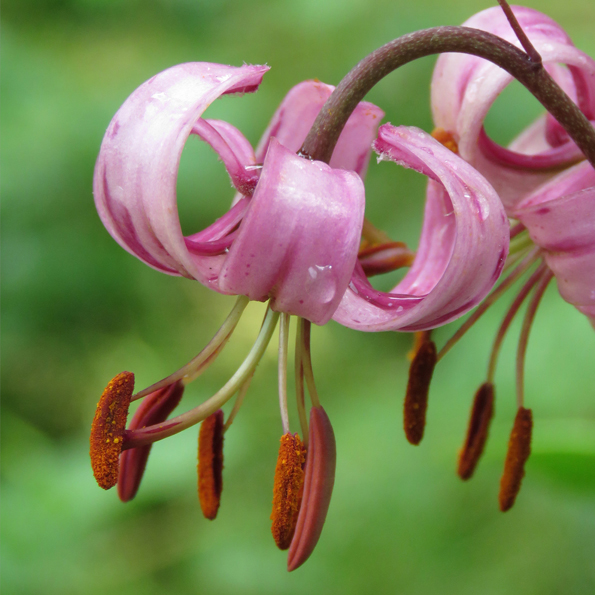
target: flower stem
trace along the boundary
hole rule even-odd
[[[357,64],[340,82],[319,113],[299,153],[305,156],[328,163],[340,134],[351,113],[372,87],[388,74],[406,63],[425,56],[446,52],[466,53],[486,59],[501,67],[525,86],[565,129],[590,162],[595,168],[595,131],[583,113],[554,81],[540,62],[536,63],[524,52],[512,44],[488,32],[467,27],[446,26],[422,30],[402,36],[377,49]]]

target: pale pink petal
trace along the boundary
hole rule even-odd
[[[271,307],[275,310],[304,317],[317,324],[324,324],[330,319],[347,287],[356,261],[364,215],[364,190],[362,180],[353,172],[333,169],[324,163],[301,158],[272,138],[266,155],[260,179],[236,238],[230,248],[219,278],[219,288],[226,293],[247,295],[251,300],[271,300]]]
[[[526,155],[545,152],[544,160],[524,160],[507,154],[505,159],[495,157],[488,143],[480,143],[484,119],[489,109],[501,91],[513,80],[510,75],[490,62],[474,56],[459,54],[442,54],[438,60],[432,82],[432,107],[436,125],[452,133],[458,143],[460,155],[486,177],[498,192],[505,206],[510,209],[529,192],[549,179],[553,174],[538,168],[566,165],[583,157],[560,129],[559,125],[548,122],[531,129],[531,143],[524,134],[510,144],[509,150]],[[523,29],[540,54],[549,72],[591,120],[595,120],[595,61],[575,47],[562,28],[547,16],[529,8],[514,6],[513,10]],[[516,45],[520,45],[503,12],[498,6],[478,13],[463,25],[493,33]],[[557,146],[560,150],[551,152]],[[564,69],[560,64],[569,66]]]
[[[256,150],[256,158],[260,163],[264,159],[271,137],[275,137],[282,145],[294,152],[299,150],[320,110],[335,88],[318,81],[309,80],[298,84],[290,90],[275,113],[260,141]],[[357,172],[363,179],[366,172],[371,152],[371,146],[384,113],[380,108],[368,102],[360,102],[350,117],[339,139],[330,162],[331,167]]]
[[[151,266],[166,273],[194,278],[212,287],[223,261],[223,255],[207,256],[190,253],[181,230],[176,203],[176,182],[180,157],[185,143],[195,124],[209,105],[222,94],[250,92],[256,90],[269,67],[245,65],[239,68],[211,63],[189,63],[176,66],[158,74],[142,85],[129,97],[111,121],[103,141],[95,169],[94,188],[96,207],[104,224],[112,236],[127,250]],[[219,127],[218,131],[228,146],[232,135]],[[236,155],[245,155],[245,150],[238,148]]]
[[[428,329],[444,324],[464,314],[484,298],[498,279],[508,252],[509,224],[498,196],[488,182],[468,164],[421,130],[414,128],[382,125],[374,147],[383,159],[389,159],[430,176],[420,245],[413,265],[401,282],[389,293],[375,291],[357,269],[351,284],[333,317],[338,322],[353,329],[369,331],[402,330],[410,331]]]
[[[193,126],[192,133],[198,136],[213,148],[223,162],[234,186],[242,195],[251,195],[258,180],[260,168],[256,167],[255,155],[251,145],[239,130],[225,121],[200,118]]]
[[[560,293],[564,299],[578,308],[592,318],[592,313],[595,306],[595,171],[589,163],[584,162],[559,175],[537,190],[518,205],[513,215],[526,226],[533,241],[544,249],[546,263],[555,275]]]

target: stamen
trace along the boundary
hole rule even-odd
[[[139,399],[164,387],[172,384],[182,379],[186,383],[194,379],[208,368],[209,365],[214,362],[217,356],[221,351],[231,336],[237,325],[245,308],[249,304],[249,299],[245,296],[238,296],[236,303],[225,321],[211,340],[200,353],[184,366],[169,376],[158,382],[135,394],[132,399],[133,401]]]
[[[554,274],[547,268],[536,286],[535,291],[528,305],[522,325],[517,352],[516,365],[516,376],[517,406],[523,408],[524,396],[524,367],[526,351],[530,329],[540,302],[543,295]]]
[[[500,510],[504,512],[510,509],[514,503],[521,486],[521,483],[525,473],[524,466],[530,454],[530,448],[532,429],[532,410],[520,407],[517,412],[509,441],[508,449],[503,473],[500,484],[499,501]]]
[[[289,434],[289,422],[287,402],[287,364],[288,342],[290,316],[285,313],[280,313],[279,334],[278,372],[278,384],[280,408],[282,424],[284,434]]]
[[[130,430],[165,421],[179,403],[183,395],[184,389],[183,383],[179,381],[174,384],[159,390],[145,398],[136,411],[129,425]],[[152,445],[147,445],[123,451],[120,456],[119,467],[119,475],[117,484],[120,501],[127,502],[134,498],[140,485]]]
[[[417,331],[413,333],[414,338],[414,342],[412,348],[407,354],[407,358],[411,363],[415,356],[423,344],[431,339],[432,330],[426,330],[424,331]]]
[[[458,155],[458,146],[456,141],[452,133],[440,127],[437,127],[432,131],[431,136],[443,145],[454,153]]]
[[[364,220],[362,232],[362,236],[367,244],[373,246],[373,245],[389,243],[393,240],[384,232],[375,227],[368,219],[364,218]]]
[[[490,357],[487,376],[487,381],[493,383],[498,358],[501,346],[509,327],[520,307],[532,289],[543,274],[547,267],[543,262],[534,272],[529,279],[523,286],[510,307],[503,320],[494,341]]]
[[[434,341],[426,341],[420,347],[414,357],[410,367],[407,389],[404,404],[404,428],[407,440],[414,445],[419,444],[423,436],[425,424],[429,389],[434,368],[436,364],[436,349]]]
[[[222,410],[218,410],[203,421],[200,427],[198,445],[198,495],[202,511],[205,518],[212,520],[216,518],[219,506],[222,489],[223,449],[223,421],[224,415]]]
[[[295,530],[303,494],[304,476],[304,466],[306,459],[306,451],[298,435],[286,433],[281,437],[278,457],[275,472],[272,512],[271,516],[272,524],[271,530],[275,541],[280,550],[289,549]]]
[[[310,343],[311,322],[302,318],[300,320],[301,339],[300,343],[301,349],[301,359],[304,375],[312,403],[313,407],[320,407],[320,402],[314,380],[311,358]]]
[[[304,368],[302,358],[302,333],[302,324],[300,319],[297,326],[296,337],[295,362],[296,403],[302,432],[304,438],[304,446],[308,448],[308,425],[305,404],[304,377]]]
[[[90,439],[90,454],[93,473],[100,487],[107,490],[117,484],[119,470],[119,457],[122,450],[123,438],[129,407],[134,386],[134,374],[127,372],[122,372],[112,379],[100,397],[92,425]]]
[[[295,533],[288,552],[288,571],[293,571],[303,564],[311,554],[319,539],[326,518],[334,484],[336,461],[336,446],[334,434],[328,417],[323,408],[314,406],[311,410],[310,415],[309,447],[307,455],[302,503],[299,512]]]
[[[358,259],[366,276],[368,277],[386,273],[405,267],[411,266],[415,258],[415,253],[409,250],[406,244],[402,242],[390,242],[362,248],[358,255]]]
[[[490,382],[485,382],[478,390],[475,395],[468,427],[465,443],[459,455],[458,468],[457,472],[460,478],[464,480],[470,479],[474,472],[476,466],[483,452],[488,435],[489,427],[494,411],[494,385]]]
[[[524,257],[520,264],[499,285],[477,308],[446,343],[439,352],[437,357],[437,361],[441,360],[487,310],[492,304],[496,302],[515,281],[526,272],[537,259],[541,250],[537,247]]]
[[[279,314],[268,308],[258,337],[248,355],[235,373],[226,384],[209,399],[195,408],[189,411],[171,419],[164,423],[148,426],[142,429],[126,432],[124,449],[130,448],[152,443],[178,433],[202,421],[217,410],[231,398],[254,371],[262,357],[267,347],[275,328]]]
[[[248,377],[244,383],[240,387],[234,406],[227,419],[224,426],[223,430],[224,434],[229,428],[233,422],[242,404],[247,393],[254,374],[254,370]]]

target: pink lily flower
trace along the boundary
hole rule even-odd
[[[559,124],[548,114],[541,117],[520,134],[506,149],[490,139],[482,126],[487,113],[501,91],[513,80],[510,75],[490,62],[470,55],[446,53],[439,56],[432,80],[432,107],[435,124],[452,137],[461,157],[470,163],[492,183],[508,211],[525,196],[555,174],[556,170],[580,161],[585,158]],[[557,23],[542,13],[526,7],[514,6],[512,10],[527,36],[541,56],[546,69],[591,121],[595,121],[595,61],[574,46],[569,37]],[[465,26],[488,31],[516,45],[520,44],[503,11],[497,6],[478,13],[465,22]]]
[[[378,292],[371,287],[357,259],[364,218],[364,191],[362,179],[368,165],[371,143],[383,113],[371,104],[360,102],[342,133],[329,165],[295,155],[332,88],[319,82],[304,82],[289,91],[255,151],[238,130],[226,122],[201,118],[208,105],[221,94],[256,90],[267,67],[258,66],[233,67],[199,63],[179,65],[157,75],[138,88],[117,112],[106,133],[95,169],[94,192],[98,212],[111,235],[128,251],[160,272],[189,277],[220,293],[239,295],[236,305],[212,341],[193,360],[168,377],[133,395],[133,374],[123,373],[104,392],[92,431],[92,462],[101,486],[109,489],[117,479],[123,500],[131,499],[137,492],[151,444],[202,421],[199,442],[199,496],[205,517],[213,520],[218,512],[222,489],[223,437],[241,406],[253,374],[279,320],[279,396],[283,433],[276,472],[272,532],[280,549],[289,549],[288,570],[295,570],[311,555],[320,535],[332,493],[336,452],[333,430],[317,395],[310,358],[310,322],[325,324],[331,317],[350,327],[368,331],[429,329],[457,318],[480,302],[498,279],[508,252],[508,222],[500,200],[488,182],[465,162],[427,134],[415,128],[383,126],[374,147],[381,156],[424,173],[431,178],[419,252],[406,278],[390,293]],[[178,217],[175,190],[178,164],[185,140],[194,133],[211,146],[223,161],[237,193],[228,212],[206,229],[184,238]],[[186,384],[202,374],[224,348],[249,300],[270,301],[263,324],[254,346],[231,379],[206,402],[170,419]],[[304,442],[290,433],[287,402],[286,372],[290,315],[300,316],[296,340],[296,400]],[[147,398],[126,430],[124,412],[130,401]],[[220,408],[237,393],[236,404],[225,423]],[[312,403],[309,424],[304,401],[306,384]],[[117,409],[117,427],[104,416]],[[106,453],[96,450],[107,443],[111,449]]]

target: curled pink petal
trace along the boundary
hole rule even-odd
[[[326,517],[334,485],[336,461],[336,446],[334,434],[329,418],[322,407],[312,407],[310,414],[309,443],[305,468],[305,475],[303,497],[295,531],[288,553],[288,570],[292,571],[298,568],[309,558],[319,539]]]
[[[184,386],[181,382],[177,382],[146,396],[136,411],[129,425],[128,430],[133,430],[160,423],[166,420],[179,403],[183,395]],[[141,482],[152,445],[150,444],[124,450],[120,456],[118,484],[118,494],[123,503],[133,499],[136,494]]]
[[[256,161],[252,146],[238,129],[225,121],[200,118],[193,126],[192,133],[198,136],[212,147],[222,160],[234,186],[243,195],[251,195],[259,177],[259,168],[255,167]]]
[[[526,227],[533,241],[544,249],[546,263],[555,275],[560,293],[565,300],[574,305],[594,322],[595,304],[595,171],[589,163],[584,162],[555,177],[517,205],[514,214]]]
[[[356,173],[335,169],[321,162],[307,160],[286,149],[274,137],[270,142],[260,179],[238,233],[228,253],[219,278],[219,288],[226,293],[247,295],[252,300],[271,300],[271,307],[275,310],[304,317],[317,324],[324,324],[330,319],[347,287],[356,261],[364,215],[364,188],[361,179]]]
[[[544,117],[537,126],[531,128],[529,143],[525,133],[511,143],[507,152],[497,151],[493,143],[482,141],[483,122],[489,109],[499,94],[513,79],[510,75],[490,62],[474,56],[459,54],[443,54],[437,62],[432,81],[432,107],[436,125],[452,133],[455,137],[461,157],[469,162],[493,184],[507,209],[512,209],[519,200],[556,173],[547,169],[562,167],[582,159],[582,155],[557,124]],[[542,13],[529,8],[514,6],[513,11],[523,29],[541,56],[548,71],[591,120],[595,120],[595,61],[575,47],[566,33],[557,23]],[[500,7],[492,7],[473,16],[464,25],[493,33],[516,45],[520,44]],[[536,155],[535,159],[525,159],[529,155]]]
[[[223,262],[223,255],[207,256],[191,253],[186,247],[179,220],[176,201],[176,183],[179,161],[185,142],[200,117],[213,100],[224,94],[255,91],[269,67],[245,65],[239,68],[211,63],[188,63],[176,66],[158,74],[142,85],[128,98],[113,118],[103,140],[94,175],[94,193],[97,210],[108,231],[124,248],[151,266],[163,272],[194,278],[207,285],[212,285]],[[214,148],[235,146],[235,155],[246,156],[245,146],[230,129],[210,123],[222,140],[213,143]],[[223,158],[229,167],[231,162],[228,154]]]
[[[277,110],[259,143],[256,152],[257,161],[262,162],[268,148],[270,140],[273,136],[285,147],[296,153],[299,150],[320,110],[335,88],[318,81],[309,80],[301,83],[291,89]],[[329,165],[334,168],[354,171],[363,178],[366,172],[371,153],[370,148],[384,114],[380,108],[368,102],[360,102],[350,117],[340,136]]]
[[[375,291],[357,268],[351,283],[333,317],[337,322],[357,330],[372,331],[397,330],[415,331],[433,328],[460,317],[483,299],[499,277],[508,252],[509,224],[498,196],[488,182],[472,167],[421,130],[411,127],[382,125],[374,148],[382,157],[430,176],[420,244],[413,265],[401,282],[389,293]]]

